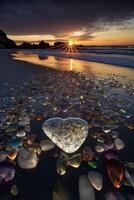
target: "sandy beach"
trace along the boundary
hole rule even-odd
[[[43,68],[39,66],[37,67],[36,65],[27,63],[25,62],[19,62],[12,59],[13,58],[12,53],[14,53],[17,51],[15,50],[1,50],[0,55],[0,62],[1,70],[0,74],[1,74],[0,82],[4,82],[8,81],[10,82],[15,81],[19,82],[28,80],[30,75],[31,76],[39,73],[43,73],[45,75],[44,69]]]
[[[90,146],[92,150],[97,155],[94,159],[97,169],[103,176],[104,179],[103,188],[100,192],[96,192],[96,200],[103,199],[107,191],[112,191],[113,187],[108,178],[106,171],[106,160],[101,153],[96,152],[96,146],[104,145],[105,151],[111,148],[117,136],[124,142],[124,146],[118,153],[122,163],[133,161],[132,149],[134,144],[133,126],[134,100],[134,89],[133,85],[134,77],[134,70],[129,68],[102,64],[51,56],[41,57],[37,53],[33,54],[21,54],[14,50],[2,50],[0,54],[0,89],[1,97],[0,108],[1,130],[1,135],[0,139],[4,137],[10,139],[12,139],[17,130],[23,129],[25,131],[28,124],[27,138],[34,134],[36,135],[35,143],[32,147],[26,146],[35,150],[42,140],[49,139],[42,130],[42,123],[46,120],[53,117],[63,117],[61,118],[74,117],[81,118],[87,121],[89,126],[89,133],[87,138],[83,144],[77,151],[70,155],[66,154],[60,148],[55,145],[55,148],[47,152],[41,152],[38,156],[38,166],[30,170],[21,169],[17,162],[15,166],[16,173],[14,179],[8,183],[1,184],[0,199],[3,200],[16,199],[16,197],[10,195],[10,188],[12,184],[17,185],[19,192],[16,200],[38,200],[51,200],[55,183],[59,180],[64,186],[71,196],[71,200],[79,200],[78,182],[79,176],[88,172],[94,169],[84,160],[78,170],[68,165],[65,175],[61,176],[57,171],[56,167],[57,159],[70,157],[74,155],[81,154],[85,146]],[[119,190],[128,200],[128,194],[133,197],[133,191],[131,187],[122,186]],[[25,114],[29,121],[25,126],[18,125]],[[6,131],[12,125],[16,128],[10,135]],[[11,121],[12,123],[4,123]],[[107,134],[108,129],[110,133]],[[13,116],[15,119],[12,121]]]

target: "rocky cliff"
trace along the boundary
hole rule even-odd
[[[15,48],[16,47],[16,43],[12,40],[7,37],[6,33],[4,33],[0,28],[0,48]]]

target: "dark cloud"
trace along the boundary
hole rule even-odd
[[[103,30],[109,26],[109,25],[118,24],[118,25],[128,19],[132,18],[134,15],[134,1],[130,0],[97,0],[99,1],[93,0],[43,0],[11,0],[13,1],[8,0],[4,0],[0,2],[0,27],[4,30],[9,34],[50,34],[59,35],[64,33],[68,33],[71,31],[76,31],[84,28],[88,29],[90,34],[96,31]]]

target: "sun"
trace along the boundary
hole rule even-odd
[[[68,44],[71,48],[74,44],[74,43],[71,39],[68,43]]]
[[[69,40],[65,42],[63,46],[63,44],[58,46],[60,47],[61,49],[62,47],[62,50],[68,53],[77,53],[78,52],[75,40]]]

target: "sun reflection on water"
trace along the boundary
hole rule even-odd
[[[74,70],[73,69],[73,59],[70,59],[70,71]]]
[[[49,55],[48,55],[44,53],[40,53],[38,54],[37,52],[33,53],[29,51],[27,52],[26,52],[19,51],[13,54],[12,55],[14,60],[22,61],[45,67],[51,68],[64,71],[70,71],[83,72],[92,76],[97,77],[95,78],[102,76],[104,77],[113,74],[117,76],[124,77],[124,76],[129,80],[134,82],[134,70],[131,68],[122,67],[113,65],[100,63],[94,62],[89,62],[76,59],[71,59],[60,57]]]

